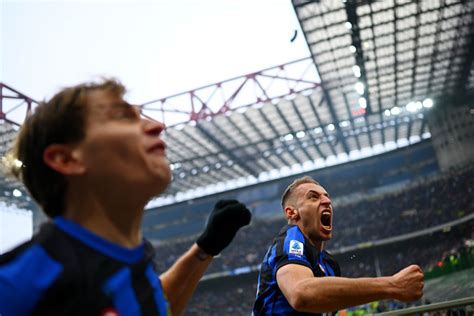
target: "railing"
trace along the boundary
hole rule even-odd
[[[474,296],[471,297],[436,303],[403,309],[387,312],[376,314],[385,316],[392,315],[417,315],[415,314],[423,315],[427,312],[441,312],[442,314],[434,313],[436,314],[428,314],[431,315],[474,315]]]

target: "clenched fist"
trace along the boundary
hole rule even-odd
[[[252,215],[245,205],[235,200],[219,200],[216,204],[208,219],[207,227],[196,242],[198,246],[208,254],[214,256],[220,253],[232,240],[237,232],[241,227],[249,224]]]
[[[390,282],[393,287],[394,291],[394,298],[402,301],[407,302],[414,301],[420,299],[423,295],[424,280],[424,276],[421,268],[417,265],[410,265],[392,276]]]

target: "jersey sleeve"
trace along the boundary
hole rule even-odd
[[[310,247],[307,247],[305,238],[297,226],[293,226],[286,231],[286,235],[280,236],[277,241],[276,249],[275,272],[280,268],[285,265],[290,264],[297,264],[301,265],[306,266],[312,270],[312,266],[310,261],[311,255],[309,254],[310,250]]]

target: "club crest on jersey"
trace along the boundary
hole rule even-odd
[[[299,241],[295,240],[291,240],[290,243],[289,249],[289,253],[295,255],[303,255],[303,243]]]

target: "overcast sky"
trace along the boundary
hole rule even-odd
[[[34,99],[41,100],[51,96],[62,87],[103,76],[112,76],[121,80],[129,89],[129,100],[139,103],[170,95],[309,56],[309,52],[290,0],[137,0],[131,1],[79,0],[73,1],[1,0],[0,80]],[[296,28],[299,32],[296,40],[290,42]]]

